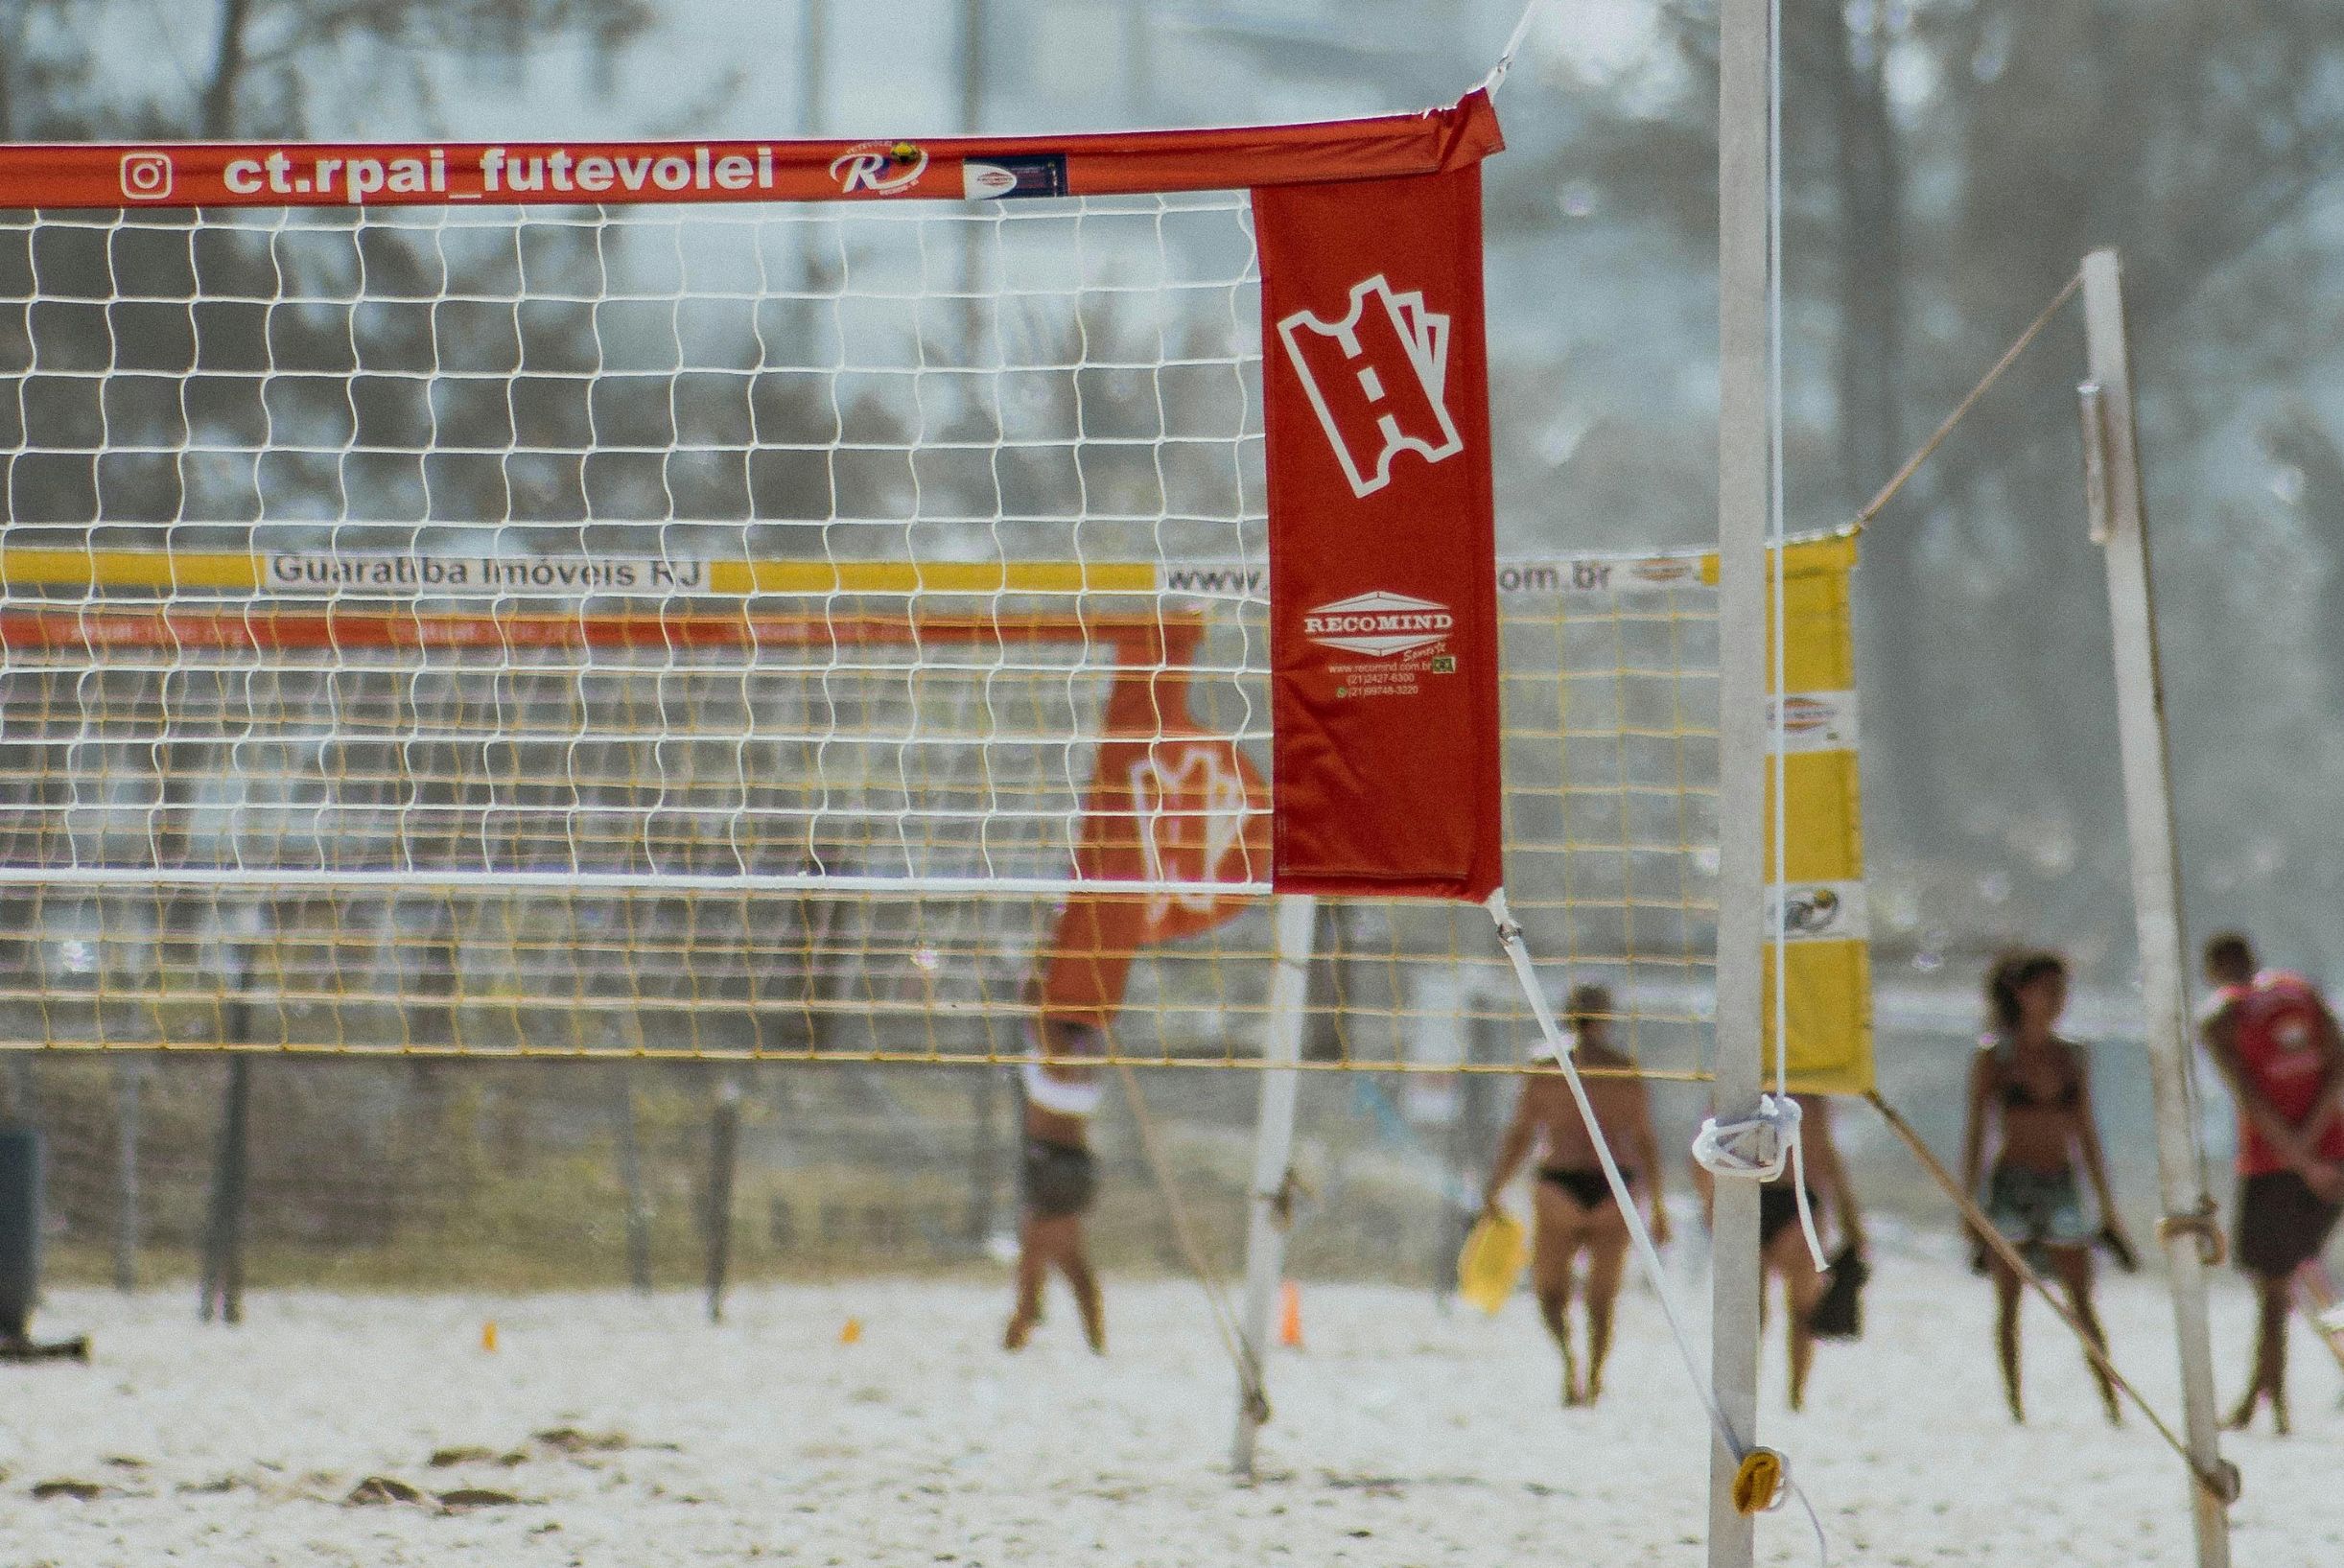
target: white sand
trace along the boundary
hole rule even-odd
[[[1113,1356],[1101,1363],[1081,1349],[1063,1296],[1033,1349],[1014,1360],[994,1348],[1004,1291],[965,1284],[869,1282],[739,1292],[724,1327],[707,1327],[691,1299],[256,1297],[241,1330],[198,1327],[183,1291],[130,1299],[75,1291],[52,1299],[41,1325],[93,1331],[97,1364],[0,1369],[0,1565],[445,1565],[918,1564],[1685,1564],[1699,1561],[1704,1460],[1700,1423],[1652,1298],[1630,1291],[1606,1403],[1592,1412],[1557,1409],[1557,1365],[1525,1298],[1495,1319],[1440,1315],[1424,1293],[1332,1285],[1305,1291],[1306,1350],[1277,1357],[1265,1484],[1239,1487],[1225,1476],[1231,1381],[1196,1288],[1170,1282],[1112,1287]],[[1807,1416],[1780,1414],[1778,1350],[1770,1355],[1766,1425],[1826,1518],[1839,1562],[2175,1565],[2190,1558],[2181,1471],[2142,1422],[2106,1429],[2076,1357],[2040,1307],[2028,1318],[2032,1425],[2015,1431],[2003,1414],[1987,1347],[1987,1287],[1948,1264],[1895,1257],[1874,1284],[1866,1341],[1824,1351]],[[2239,1568],[2300,1568],[2344,1560],[2344,1422],[2335,1366],[2299,1332],[2294,1380],[2297,1437],[2232,1439],[2248,1489],[2235,1515]],[[2118,1354],[2163,1407],[2174,1404],[2168,1319],[2153,1285],[2122,1279],[2106,1292]],[[442,1492],[461,1485],[504,1489],[525,1503],[465,1511],[341,1501],[371,1473]],[[2246,1301],[2226,1279],[2215,1318],[2226,1392],[2242,1369]],[[1763,1560],[1814,1562],[1806,1524],[1786,1513],[1762,1524]],[[567,1455],[530,1438],[558,1426],[628,1435],[623,1449]],[[429,1467],[435,1447],[522,1450],[522,1463]],[[35,1499],[34,1485],[65,1477],[104,1484],[95,1500]],[[478,1347],[485,1317],[500,1323],[501,1350]],[[850,1313],[866,1325],[859,1344],[838,1343]]]

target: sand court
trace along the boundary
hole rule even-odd
[[[1698,1562],[1704,1522],[1702,1426],[1652,1297],[1630,1287],[1605,1403],[1589,1412],[1559,1409],[1559,1367],[1525,1296],[1492,1319],[1386,1286],[1306,1286],[1304,1350],[1276,1356],[1261,1484],[1240,1486],[1225,1473],[1234,1383],[1195,1285],[1110,1281],[1111,1357],[1090,1356],[1064,1295],[1022,1357],[996,1349],[1006,1283],[866,1280],[739,1291],[723,1326],[707,1326],[692,1297],[597,1294],[509,1298],[256,1293],[241,1330],[197,1326],[184,1293],[57,1292],[43,1320],[93,1331],[95,1364],[0,1369],[0,1563],[680,1565],[716,1562],[1197,1565],[1294,1561],[1374,1565]],[[1764,1437],[1788,1451],[1844,1563],[2133,1565],[2186,1560],[2190,1538],[2175,1463],[2141,1421],[2107,1428],[2077,1356],[2046,1311],[2028,1314],[2028,1428],[2007,1423],[1990,1358],[1986,1286],[1943,1260],[1887,1255],[1868,1298],[1868,1338],[1822,1351],[1807,1415],[1780,1412],[1779,1347],[1770,1346]],[[2344,1554],[2344,1420],[2333,1365],[2298,1330],[2293,1439],[2231,1438],[2247,1490],[2234,1516],[2240,1568],[2298,1568]],[[2163,1409],[2175,1400],[2168,1317],[2153,1281],[2111,1279],[2104,1299],[2117,1357]],[[2248,1332],[2246,1297],[2225,1278],[2216,1297],[2215,1339],[2232,1378]],[[1813,1563],[1806,1524],[1788,1511],[1762,1524],[1762,1562]],[[481,1350],[481,1323],[494,1318],[499,1348]]]

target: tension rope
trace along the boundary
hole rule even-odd
[[[1170,1169],[1132,1064],[1120,1060],[1115,1063],[1139,1138],[1143,1157],[1163,1200],[1174,1241],[1206,1295],[1219,1339],[1237,1374],[1250,1417],[1258,1426],[1270,1421],[1271,1412],[1260,1356],[1246,1342],[1221,1278],[1197,1238],[1189,1211]]]

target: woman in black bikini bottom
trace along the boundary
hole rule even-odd
[[[1593,1212],[1613,1200],[1607,1179],[1600,1168],[1545,1167],[1538,1170],[1538,1180],[1555,1185],[1572,1197],[1582,1209]],[[1632,1189],[1635,1178],[1633,1171],[1623,1171],[1625,1182]]]
[[[1589,1403],[1599,1396],[1630,1232],[1596,1155],[1595,1143],[1550,1055],[1542,1049],[1535,1054],[1516,1110],[1492,1166],[1484,1205],[1489,1209],[1535,1144],[1544,1146],[1535,1189],[1534,1280],[1543,1319],[1562,1356],[1564,1405]],[[1657,1190],[1658,1166],[1644,1083],[1619,1070],[1633,1067],[1632,1059],[1609,1044],[1612,1002],[1603,987],[1582,985],[1570,996],[1567,1021],[1575,1038],[1574,1060],[1583,1068],[1599,1071],[1584,1084],[1598,1124],[1631,1188],[1645,1172],[1650,1174],[1653,1235],[1658,1243],[1668,1239],[1667,1217]],[[1586,1255],[1584,1279],[1587,1369],[1583,1383],[1572,1351],[1567,1318],[1577,1259]]]

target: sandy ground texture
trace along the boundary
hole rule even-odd
[[[1005,1291],[977,1284],[872,1281],[741,1291],[719,1328],[688,1297],[373,1298],[262,1294],[240,1329],[199,1327],[184,1294],[59,1293],[41,1322],[95,1334],[95,1364],[0,1369],[0,1565],[604,1565],[651,1568],[698,1563],[1164,1565],[1692,1564],[1701,1560],[1703,1429],[1653,1297],[1630,1290],[1606,1402],[1594,1410],[1560,1410],[1557,1364],[1525,1297],[1492,1320],[1395,1288],[1306,1287],[1303,1350],[1277,1355],[1262,1483],[1239,1486],[1226,1475],[1232,1381],[1200,1292],[1177,1281],[1113,1287],[1111,1357],[1092,1359],[1061,1295],[1034,1347],[1014,1360],[996,1347]],[[1826,1348],[1805,1416],[1781,1413],[1778,1347],[1770,1347],[1765,1436],[1788,1451],[1843,1564],[2138,1565],[2190,1560],[2181,1472],[2141,1420],[2108,1429],[2073,1350],[2040,1307],[2028,1316],[2031,1425],[2014,1430],[2004,1414],[1989,1357],[1987,1288],[1953,1264],[1890,1257],[1868,1297],[1869,1335],[1858,1346]],[[2296,1437],[2232,1439],[2247,1488],[2235,1515],[2239,1568],[2344,1563],[2344,1422],[2337,1369],[2306,1332],[2295,1343]],[[2112,1281],[2106,1301],[2119,1355],[2162,1406],[2175,1402],[2168,1315],[2152,1283]],[[2215,1317],[2226,1392],[2241,1370],[2246,1300],[2225,1278]],[[1787,1513],[1762,1522],[1762,1561],[1816,1562],[1806,1524]],[[499,1349],[480,1346],[486,1318],[498,1322]]]

